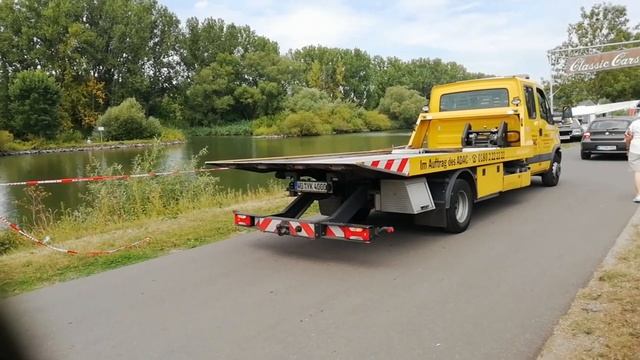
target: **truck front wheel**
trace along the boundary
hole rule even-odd
[[[541,176],[542,182],[545,186],[550,187],[556,186],[559,182],[560,177],[561,173],[561,160],[560,156],[556,153],[553,158],[552,162],[551,167],[548,171]]]
[[[474,203],[473,194],[471,187],[468,182],[462,179],[456,179],[450,195],[450,205],[446,210],[446,222],[445,231],[452,233],[460,233],[465,231],[469,225],[471,218]]]

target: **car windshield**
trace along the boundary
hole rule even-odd
[[[590,130],[626,130],[630,123],[629,121],[623,120],[598,120],[600,121],[595,121],[591,123]]]
[[[466,110],[504,107],[508,107],[508,93],[507,89],[487,89],[446,94],[442,95],[440,101],[440,111],[447,111]]]

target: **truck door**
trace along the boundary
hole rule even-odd
[[[537,146],[539,155],[547,154],[551,154],[555,145],[554,136],[557,135],[557,129],[553,123],[552,114],[545,94],[542,89],[536,88],[536,97],[540,116],[537,122],[538,132],[538,137]]]

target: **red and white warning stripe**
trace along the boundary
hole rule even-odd
[[[300,236],[315,239],[316,235],[315,230],[313,225],[308,223],[302,222],[298,222],[290,221],[289,224],[290,235],[296,236]]]
[[[331,225],[327,225],[326,230],[326,237],[330,238],[352,240],[359,240],[365,242],[371,242],[371,229],[365,228],[345,226]]]
[[[370,167],[390,172],[401,173],[399,174],[408,175],[409,173],[409,158],[403,158],[401,159],[395,159],[379,160],[365,161],[363,165]]]
[[[48,184],[65,184],[87,182],[93,182],[117,180],[126,180],[134,178],[154,177],[161,176],[179,175],[184,174],[202,172],[209,172],[223,170],[228,170],[228,168],[214,168],[212,169],[200,169],[184,171],[154,172],[143,174],[122,175],[100,176],[84,177],[68,178],[44,180],[33,180],[4,183],[0,183],[0,186],[32,186]]]
[[[314,224],[305,222],[297,221],[288,221],[287,226],[289,231],[289,235],[296,236],[305,237],[315,239],[316,237],[315,227]],[[264,232],[278,233],[278,227],[286,220],[282,220],[268,217],[262,218],[255,218],[255,226],[260,230]]]
[[[271,232],[275,233],[277,231],[277,227],[281,224],[283,220],[280,220],[266,217],[264,218],[257,218],[256,217],[255,222],[257,228],[264,232]]]
[[[138,245],[151,240],[149,236],[139,241],[108,250],[79,251],[77,250],[60,248],[47,243],[47,241],[40,240],[25,231],[18,225],[9,221],[7,218],[0,216],[0,221],[9,227],[13,231],[28,239],[36,244],[58,252],[74,255],[82,254],[90,256],[105,255],[111,254],[125,249],[134,247]]]

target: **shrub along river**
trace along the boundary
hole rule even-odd
[[[401,132],[380,132],[296,138],[213,137],[193,137],[185,144],[166,147],[163,153],[161,170],[171,170],[176,168],[206,147],[208,151],[202,160],[216,160],[314,154],[382,149],[406,144],[410,135],[406,130]],[[12,156],[0,158],[0,183],[29,180],[40,180],[87,176],[86,169],[93,159],[107,166],[118,163],[123,165],[124,173],[129,174],[133,157],[144,152],[145,149],[102,150],[83,152]],[[47,198],[45,204],[52,209],[75,208],[81,205],[86,184],[55,184],[41,186],[52,194]],[[273,174],[261,174],[232,170],[215,173],[222,186],[235,189],[244,189],[264,185],[273,178]],[[21,221],[26,211],[15,203],[24,199],[25,194],[22,187],[8,187],[0,186],[0,214]]]

